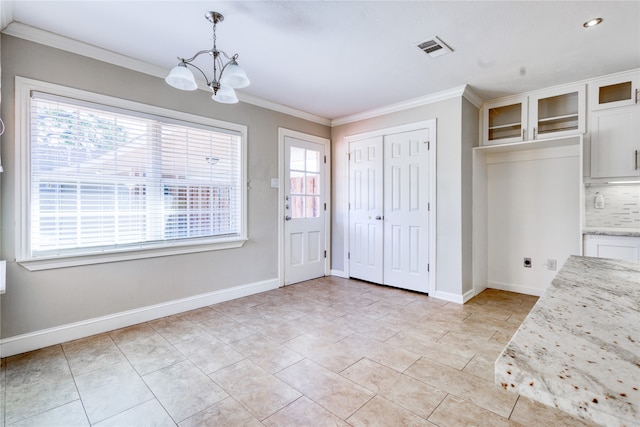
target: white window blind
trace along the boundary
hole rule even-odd
[[[218,128],[32,91],[30,99],[30,217],[29,225],[30,258],[85,254],[201,242],[242,235],[242,135],[237,131]]]

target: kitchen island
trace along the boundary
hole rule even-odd
[[[581,419],[605,426],[640,426],[640,263],[608,259],[571,256],[522,324],[495,363],[495,382],[507,389],[550,406],[558,408]]]

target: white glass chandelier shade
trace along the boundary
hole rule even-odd
[[[221,103],[230,104],[237,103],[238,99],[234,90],[234,89],[228,86],[221,85],[213,95],[212,94],[212,99],[216,101]]]
[[[233,60],[227,65],[222,74],[220,80],[220,84],[236,89],[237,88],[243,88],[248,86],[250,82],[244,70],[239,66],[235,60]]]
[[[213,24],[213,45],[211,49],[198,51],[192,58],[178,58],[179,62],[177,66],[172,69],[165,80],[172,87],[183,90],[196,90],[198,86],[190,67],[198,70],[204,78],[207,85],[213,92],[212,99],[222,103],[237,103],[238,99],[234,89],[247,87],[251,83],[245,72],[237,63],[238,53],[230,56],[216,47],[216,25],[224,19],[223,15],[217,12],[211,11],[205,14],[205,18]],[[213,76],[210,81],[203,70],[192,62],[202,54],[209,54],[213,60],[212,68]]]
[[[171,70],[169,74],[165,79],[168,84],[173,87],[181,90],[185,90],[189,91],[196,90],[198,87],[193,74],[187,67],[185,63],[180,63]]]

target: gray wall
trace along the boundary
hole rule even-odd
[[[437,267],[436,290],[460,296],[465,292],[472,289],[471,270],[471,185],[472,173],[471,162],[471,147],[477,145],[478,137],[478,109],[461,96],[426,105],[369,119],[337,126],[332,129],[333,156],[332,245],[332,269],[338,272],[345,270],[345,241],[348,231],[348,162],[347,157],[348,147],[344,139],[348,136],[431,119],[437,119],[437,182],[436,186],[437,222],[437,240],[436,259]]]
[[[326,138],[331,137],[329,127],[249,104],[224,105],[213,102],[206,91],[184,92],[171,88],[161,79],[20,39],[3,35],[1,56],[2,72],[2,118],[8,125],[1,142],[3,166],[1,193],[1,235],[2,257],[7,260],[7,293],[1,297],[1,337],[5,338],[66,324],[233,287],[278,278],[277,189],[270,188],[270,178],[278,175],[278,126]],[[15,262],[14,198],[16,186],[14,120],[14,76],[21,76],[226,121],[248,126],[248,175],[250,182],[248,197],[248,241],[242,248],[122,262],[30,272]]]

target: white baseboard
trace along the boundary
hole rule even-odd
[[[184,312],[218,303],[279,288],[279,279],[272,279],[221,290],[131,310],[42,330],[7,338],[0,340],[0,353],[2,357],[6,357],[85,337]]]
[[[460,304],[463,304],[472,298],[475,294],[474,290],[472,289],[461,295],[442,291],[436,290],[435,295],[429,295],[435,298]]]
[[[348,274],[347,273],[341,270],[331,270],[330,273],[333,276],[344,278],[349,278]]]
[[[463,296],[463,303],[465,303],[471,299],[476,295],[475,289],[470,289],[470,290],[464,293]]]
[[[507,291],[524,294],[538,296],[542,296],[545,290],[545,289],[530,287],[519,285],[510,284],[498,282],[488,281],[486,286],[489,288]]]

